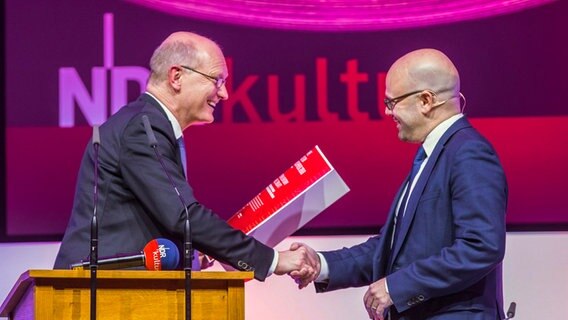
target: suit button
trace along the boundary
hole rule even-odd
[[[422,295],[420,295],[417,297],[419,301],[424,301],[425,297]]]

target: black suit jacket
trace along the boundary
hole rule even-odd
[[[166,167],[187,206],[197,201],[184,175],[179,149],[172,126],[163,110],[155,99],[144,93],[138,100],[129,104],[121,109],[100,127],[99,170],[98,189],[99,257],[140,252],[147,242],[158,237],[168,238],[181,245],[185,210],[149,143],[141,117],[147,114],[158,142],[158,148]],[[196,249],[217,259],[225,262],[240,270],[254,271],[256,279],[264,280],[274,257],[274,250],[233,228],[204,206],[198,204],[191,207],[190,214],[193,244]],[[84,154],[79,172],[73,209],[55,264],[54,268],[67,268],[72,264],[88,257],[90,250],[90,222],[93,211],[94,149],[90,142]]]

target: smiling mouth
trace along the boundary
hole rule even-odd
[[[401,123],[395,118],[393,118],[393,120],[395,124],[397,129],[400,129],[401,127]]]
[[[216,103],[211,101],[207,103],[211,108],[215,109],[216,107]]]

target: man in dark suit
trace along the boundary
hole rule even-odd
[[[501,164],[492,146],[464,118],[460,108],[460,81],[458,71],[448,57],[439,51],[431,49],[422,49],[407,54],[395,62],[388,72],[386,80],[386,114],[391,116],[397,125],[399,138],[404,141],[420,144],[412,171],[401,187],[392,205],[386,222],[379,235],[353,247],[327,252],[318,253],[304,244],[294,243],[291,249],[302,247],[309,251],[309,261],[320,275],[304,277],[292,273],[301,289],[314,279],[317,292],[322,292],[350,287],[370,285],[364,296],[364,305],[371,319],[453,319],[504,319],[503,306],[501,265],[505,250],[505,215],[507,199],[507,184]]]
[[[289,251],[277,252],[243,233],[232,228],[210,210],[197,202],[185,176],[183,130],[191,125],[214,122],[213,112],[217,103],[228,98],[225,82],[228,72],[223,53],[213,41],[193,33],[177,32],[169,36],[155,51],[150,62],[151,73],[145,94],[121,109],[100,127],[100,139],[98,190],[99,256],[111,256],[119,254],[139,252],[149,240],[160,237],[182,242],[186,207],[189,208],[193,245],[197,249],[240,270],[254,271],[255,279],[263,280],[272,273],[283,274],[298,269],[308,272],[312,269],[304,263],[305,251]],[[88,144],[80,168],[72,214],[55,263],[55,268],[65,268],[87,257],[90,251],[90,222],[93,211],[94,160],[94,147]],[[157,139],[158,148],[166,168],[180,192],[185,204],[181,202],[150,145],[142,117],[147,116]]]

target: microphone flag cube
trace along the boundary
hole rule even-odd
[[[163,238],[156,238],[147,243],[143,250],[145,261],[145,266],[147,270],[153,270],[157,271],[162,270],[172,270],[177,268],[180,258],[177,246],[170,240]]]

